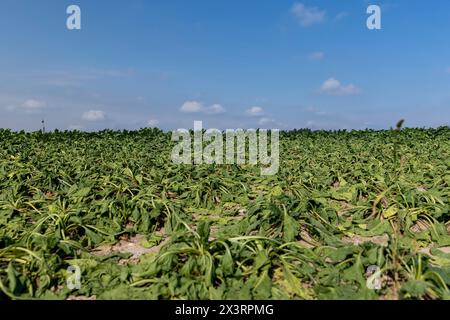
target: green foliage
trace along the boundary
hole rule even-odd
[[[0,130],[0,299],[63,299],[74,296],[102,299],[440,299],[450,298],[450,259],[448,251],[450,244],[450,129],[401,129],[403,122],[393,131],[338,131],[334,132],[299,130],[280,133],[280,170],[275,176],[261,176],[256,167],[232,165],[175,165],[169,160],[172,148],[171,135],[156,129],[128,131],[29,133]],[[112,248],[137,235],[144,237],[137,245],[144,253],[135,258],[132,253],[118,250],[96,254],[102,248]],[[78,265],[81,270],[81,289],[70,290],[66,284],[68,265]],[[381,268],[381,289],[374,290],[367,287],[367,270],[371,265]]]

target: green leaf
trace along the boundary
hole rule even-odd
[[[396,215],[399,211],[397,207],[393,206],[390,207],[386,210],[383,212],[383,217],[387,219],[392,217]]]
[[[89,187],[85,187],[77,190],[72,196],[77,198],[81,198],[85,197],[91,192],[91,188]]]
[[[201,240],[203,243],[207,243],[209,238],[210,230],[210,221],[202,220],[201,220],[198,225],[198,227],[197,231],[199,235]]]
[[[17,287],[18,280],[17,279],[16,272],[12,264],[12,262],[11,261],[8,265],[7,270],[7,274],[9,285],[9,290],[14,294]]]
[[[299,223],[292,217],[286,212],[284,213],[283,230],[283,240],[287,242],[291,242],[294,241],[299,231]]]

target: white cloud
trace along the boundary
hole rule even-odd
[[[100,121],[105,119],[105,112],[98,110],[89,110],[91,111],[84,112],[82,116],[82,119],[88,121]]]
[[[218,114],[226,112],[222,105],[218,104],[215,104],[206,109],[206,112],[212,114]]]
[[[275,122],[275,120],[271,118],[263,117],[265,118],[261,118],[258,123],[259,123],[259,124],[264,126],[265,125],[270,124]]]
[[[328,78],[322,85],[320,91],[325,94],[335,95],[339,95],[343,96],[346,95],[354,95],[359,93],[360,91],[361,90],[352,84],[344,85],[338,80],[334,78]]]
[[[224,107],[220,104],[214,104],[208,107],[205,107],[202,103],[195,101],[187,101],[181,106],[180,111],[186,113],[197,113],[216,114],[220,114],[225,112],[226,111]]]
[[[312,60],[320,60],[324,59],[325,55],[324,52],[323,52],[317,51],[319,52],[314,52],[309,55],[309,58]]]
[[[26,100],[23,104],[22,107],[28,110],[37,110],[42,108],[46,106],[45,102],[36,100],[34,99],[28,99],[30,100]]]
[[[192,113],[201,112],[203,109],[204,108],[202,104],[196,101],[187,101],[181,106],[180,111],[186,113]]]
[[[259,116],[263,114],[264,112],[264,111],[261,107],[255,106],[253,107],[252,107],[246,111],[247,114],[251,116]]]
[[[152,119],[148,121],[148,125],[151,127],[155,127],[158,126],[159,122],[160,124],[159,120],[155,119]]]
[[[325,18],[325,11],[319,9],[315,7],[307,7],[302,3],[295,3],[291,8],[291,13],[297,18],[299,22],[303,27],[307,27],[323,22]]]
[[[28,99],[22,103],[17,104],[13,104],[7,105],[5,109],[8,111],[23,110],[28,113],[37,113],[41,111],[46,105],[46,103],[45,102],[33,99]]]

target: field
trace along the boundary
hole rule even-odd
[[[280,170],[275,176],[262,176],[257,165],[175,165],[169,160],[172,147],[171,134],[155,129],[128,131],[26,133],[0,130],[0,299],[378,299],[450,299],[450,128],[373,131],[318,131],[300,130],[280,133]],[[67,270],[69,265],[80,271],[79,279]],[[69,283],[79,283],[79,288],[70,289]]]

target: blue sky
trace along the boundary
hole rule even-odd
[[[155,126],[165,129],[192,128],[194,120],[202,120],[207,128],[250,128],[261,127],[287,129],[292,128],[333,129],[388,128],[404,117],[408,126],[421,127],[448,125],[450,120],[450,2],[446,0],[394,0],[390,1],[338,0],[245,0],[110,0],[83,1],[47,0],[0,0],[0,36],[3,40],[0,55],[0,127],[18,130],[38,130],[44,118],[48,128],[96,130],[105,128],[126,129]],[[66,29],[66,8],[72,4],[80,5],[82,13],[82,30]],[[378,4],[382,9],[382,30],[368,30],[366,26],[368,4]]]

